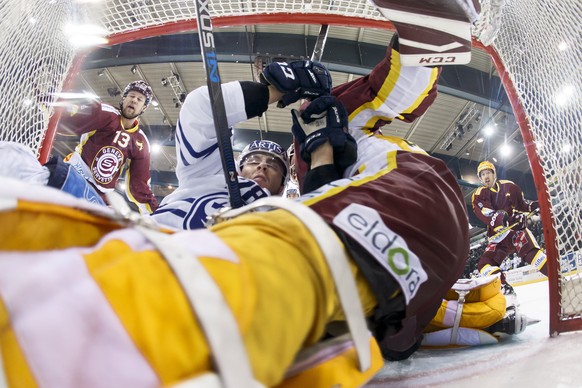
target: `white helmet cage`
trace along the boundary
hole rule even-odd
[[[286,150],[284,149],[278,144],[272,141],[266,140],[254,140],[243,149],[239,156],[236,164],[239,175],[242,170],[243,163],[248,156],[254,153],[263,153],[268,154],[278,159],[282,163],[284,170],[282,180],[282,188],[289,182],[289,162]]]
[[[295,146],[293,142],[290,145],[287,150],[287,155],[289,162],[290,167],[289,174],[289,180],[293,182],[294,184],[298,184],[296,170],[296,160],[294,159],[295,151]]]

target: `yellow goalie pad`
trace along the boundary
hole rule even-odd
[[[506,308],[506,300],[501,291],[501,282],[498,276],[489,276],[482,278],[477,278],[481,280],[473,283],[469,291],[465,296],[459,323],[459,327],[480,329],[488,327],[502,319],[504,317]],[[459,295],[454,288],[449,290],[437,313],[430,323],[425,332],[430,332],[445,328],[453,327],[459,303]]]
[[[362,372],[357,367],[357,356],[353,343],[346,334],[338,337],[321,342],[300,352],[294,363],[287,371],[283,382],[272,388],[325,388],[332,387],[353,388],[362,387],[385,365],[377,343],[371,335],[369,340],[371,351],[371,367],[367,370]],[[216,373],[207,373],[185,380],[171,386],[171,388],[222,388],[223,386],[219,377]],[[266,388],[265,386],[257,382],[255,388]]]
[[[284,382],[276,386],[276,388],[331,387],[360,387],[373,378],[376,373],[385,365],[382,357],[376,340],[370,335],[371,359],[371,367],[366,371],[361,372],[354,367],[357,363],[357,356],[353,345],[348,336],[344,335],[321,343],[300,353],[291,368],[287,371]]]
[[[26,286],[18,288],[20,293],[26,292],[26,298],[13,299],[14,292],[0,293],[0,382],[4,376],[8,386],[42,386],[53,371],[70,370],[80,365],[85,376],[91,369],[107,385],[117,379],[139,379],[139,383],[116,384],[120,386],[166,386],[210,379],[215,371],[211,362],[212,350],[175,274],[159,251],[140,231],[130,227],[109,208],[89,206],[48,187],[14,193],[0,190],[0,258],[5,288],[15,283],[9,277],[26,281]],[[255,380],[265,386],[296,387],[327,387],[342,383],[342,387],[360,387],[382,368],[383,360],[376,341],[369,336],[371,365],[366,371],[359,371],[355,349],[350,344],[338,349],[319,347],[326,325],[342,314],[328,266],[313,236],[296,217],[281,210],[242,216],[204,231],[167,233],[168,241],[185,249],[198,259],[220,290],[238,325]],[[376,303],[373,294],[354,264],[350,263],[365,312],[371,314]],[[295,357],[311,347],[319,348],[326,356],[300,365],[305,359]],[[21,337],[19,314],[27,314],[35,324],[26,326],[31,337]],[[21,347],[28,338],[39,338],[32,352]],[[67,344],[71,350],[43,345],[49,339],[54,343]],[[47,357],[56,349],[76,357]],[[36,360],[43,360],[42,373],[32,369]],[[123,370],[135,367],[140,371],[129,376]],[[112,362],[117,354],[126,354],[122,362]],[[107,333],[106,338],[115,338],[104,343],[98,333]],[[16,271],[12,263],[22,266],[24,271]],[[293,238],[288,238],[288,230],[294,230]],[[74,342],[70,333],[78,333]],[[18,186],[18,181],[4,187]],[[35,297],[44,289],[42,298]],[[58,295],[71,295],[65,300]],[[223,352],[231,352],[230,344]],[[78,346],[93,350],[86,352]],[[58,375],[73,376],[70,372]],[[258,240],[262,244],[248,244]]]
[[[460,279],[447,294],[434,318],[426,329],[422,344],[425,347],[448,347],[482,345],[496,343],[498,338],[483,330],[504,318],[506,310],[506,300],[501,291],[501,282],[497,274],[473,279]]]

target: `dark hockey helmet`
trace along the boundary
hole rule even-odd
[[[283,176],[282,185],[285,186],[289,179],[289,161],[286,150],[277,143],[267,140],[255,140],[246,146],[240,154],[238,159],[237,166],[240,173],[245,160],[251,155],[255,153],[260,153],[267,154],[274,157],[279,161],[280,161],[283,167]]]
[[[139,81],[134,81],[128,84],[124,90],[123,97],[126,97],[130,91],[137,91],[145,96],[145,103],[144,107],[148,106],[152,99],[153,93],[152,89],[147,82],[141,80],[137,80]]]

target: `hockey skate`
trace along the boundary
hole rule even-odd
[[[515,291],[511,285],[507,283],[502,283],[501,287],[501,291],[504,296],[505,296],[506,300],[507,309],[513,308],[517,309],[519,307],[519,303],[517,297],[517,295]]]
[[[501,290],[503,294],[507,297],[508,296],[515,296],[516,298],[516,294],[515,291],[511,285],[507,283],[503,283],[501,286]]]
[[[519,312],[519,304],[516,293],[512,286],[506,282],[501,285],[501,291],[506,299],[506,312],[504,318],[484,330],[494,335],[503,334],[512,335],[519,334],[525,330],[527,326],[535,324],[540,322],[540,320],[530,318]]]
[[[505,334],[510,335],[519,334],[525,330],[529,326],[540,322],[540,320],[530,318],[520,313],[516,307],[517,306],[509,306],[506,311],[505,317],[491,326],[484,330],[488,332],[495,335],[500,334]]]

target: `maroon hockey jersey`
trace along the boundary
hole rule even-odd
[[[497,180],[492,188],[488,188],[484,186],[480,187],[473,193],[472,200],[473,211],[478,218],[487,225],[488,236],[493,236],[495,233],[490,221],[495,212],[499,210],[504,210],[511,216],[514,209],[519,211],[528,212],[530,211],[529,203],[525,201],[522,190],[514,182],[507,180]]]
[[[67,156],[65,160],[75,167],[81,174],[103,192],[114,189],[122,171],[123,166],[127,163],[126,183],[128,198],[136,204],[142,213],[150,213],[157,208],[158,203],[150,188],[150,147],[147,137],[139,128],[137,119],[132,128],[124,128],[121,119],[120,112],[112,106],[96,102],[92,104],[82,105],[74,111],[63,115],[61,122],[61,130],[81,135],[80,142],[73,153]]]

